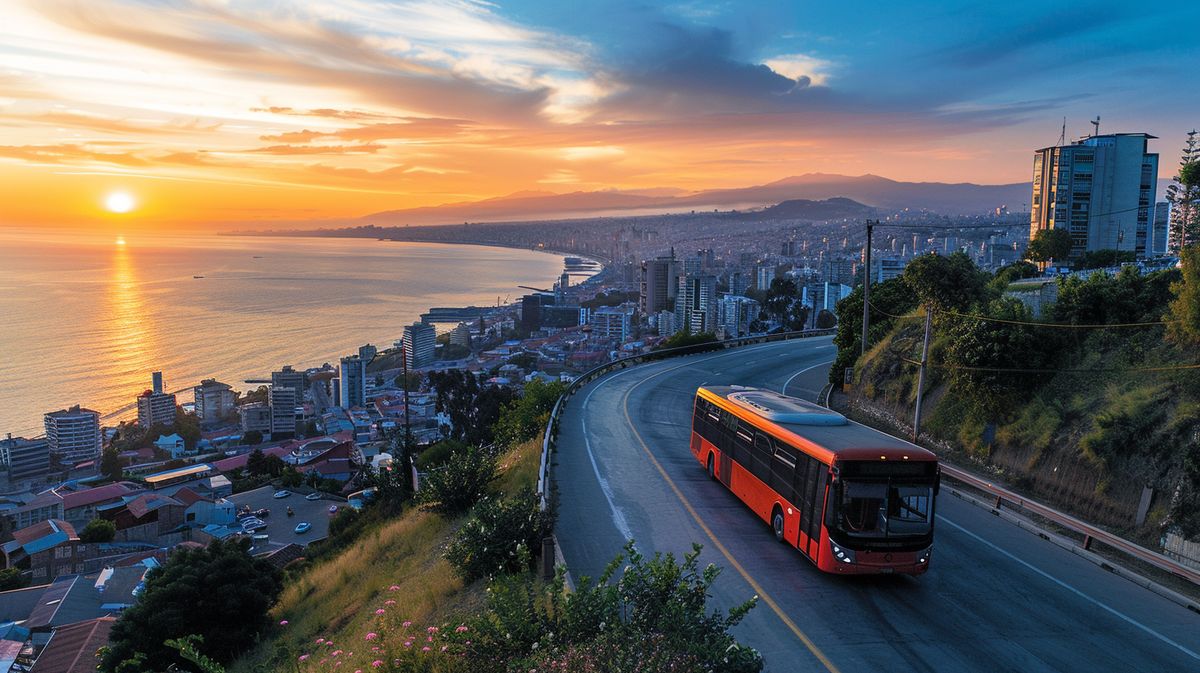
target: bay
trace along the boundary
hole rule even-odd
[[[167,391],[180,391],[179,402],[191,402],[190,388],[204,378],[216,378],[241,390],[252,388],[243,380],[266,377],[281,365],[316,366],[355,352],[361,344],[373,343],[382,350],[401,337],[403,328],[432,306],[494,305],[525,294],[517,285],[548,287],[563,269],[562,257],[532,251],[479,246],[391,242],[366,239],[195,235],[116,235],[0,229],[0,433],[30,436],[42,434],[41,414],[78,403],[107,415],[129,409],[138,393],[150,387],[151,371],[163,371]]]

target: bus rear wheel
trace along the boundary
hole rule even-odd
[[[772,527],[774,535],[777,541],[784,542],[784,517],[781,509],[777,506],[773,509],[772,520]]]
[[[707,474],[710,479],[715,480],[716,478],[714,466],[714,459],[713,454],[709,453],[707,460]]]

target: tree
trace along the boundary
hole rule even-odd
[[[1016,261],[997,270],[992,281],[988,285],[998,292],[1002,292],[1010,284],[1015,281],[1023,279],[1036,277],[1039,275],[1039,271],[1035,265],[1025,261]]]
[[[194,450],[201,437],[200,424],[199,418],[195,413],[184,413],[181,407],[177,407],[175,418],[175,432],[184,439],[185,445],[188,450]]]
[[[91,543],[111,542],[115,538],[116,530],[115,524],[111,521],[105,519],[95,518],[90,521],[79,534],[80,542]]]
[[[457,516],[471,509],[486,493],[488,485],[496,478],[496,460],[491,454],[478,447],[472,447],[455,456],[443,466],[428,473],[421,485],[417,498],[424,508],[449,517]]]
[[[1171,203],[1169,242],[1169,251],[1179,255],[1184,248],[1200,242],[1200,147],[1198,147],[1197,131],[1193,130],[1188,133],[1184,148],[1181,154],[1180,170],[1173,183],[1167,187],[1166,200]]]
[[[442,372],[430,372],[429,383],[436,392],[436,410],[447,415],[451,423],[447,433],[450,438],[470,444],[483,445],[493,442],[493,428],[505,406],[509,404],[514,396],[510,388],[495,386],[481,387],[474,375],[464,370],[449,370]]]
[[[290,465],[286,465],[280,474],[280,481],[283,486],[291,488],[299,486],[304,483],[304,478],[302,474]]]
[[[23,588],[29,584],[29,580],[23,574],[20,568],[13,567],[0,570],[0,591],[6,591]]]
[[[549,414],[565,387],[563,383],[559,381],[548,383],[536,378],[526,384],[522,396],[506,405],[495,427],[495,438],[502,446],[512,446],[536,437],[548,420]]]
[[[1050,367],[1058,350],[1056,343],[1043,334],[1039,335],[1033,326],[1020,323],[1033,321],[1029,311],[1019,300],[1007,297],[992,301],[983,311],[987,316],[1014,322],[1001,322],[972,317],[954,317],[950,322],[948,345],[944,355],[945,363],[950,369],[953,391],[977,411],[994,418],[1011,410],[1020,399],[1050,375],[1039,373],[1022,373],[986,370],[993,369],[1041,369]]]
[[[257,430],[251,430],[243,434],[242,443],[246,445],[254,446],[263,442],[263,435],[261,431]]]
[[[218,541],[200,549],[180,549],[173,552],[164,565],[149,571],[144,590],[136,603],[124,611],[112,630],[109,647],[99,664],[102,671],[115,673],[122,662],[132,659],[139,653],[146,658],[140,670],[163,670],[183,663],[177,651],[166,644],[167,640],[195,634],[203,637],[206,653],[218,662],[227,663],[246,650],[269,625],[268,611],[282,592],[281,572],[268,562],[249,556],[249,540]]]
[[[100,470],[101,474],[106,478],[112,481],[119,481],[123,475],[123,468],[119,452],[111,446],[104,449],[101,459]]]
[[[965,253],[956,252],[946,256],[931,253],[919,256],[907,264],[903,273],[903,280],[917,296],[921,304],[936,311],[965,311],[973,304],[985,298],[987,291],[988,275],[977,268],[972,260]]]
[[[832,312],[826,309],[821,309],[816,316],[816,327],[819,329],[829,329],[835,327],[837,323],[836,315]]]
[[[1026,249],[1025,258],[1035,262],[1048,262],[1052,260],[1061,260],[1069,257],[1072,245],[1070,233],[1066,229],[1060,228],[1038,230]]]
[[[1168,325],[1167,334],[1170,339],[1181,345],[1200,345],[1200,243],[1183,248],[1181,257],[1182,269],[1182,279],[1170,286],[1176,297],[1169,303],[1169,312],[1166,318],[1173,321]]]
[[[247,457],[246,469],[249,474],[253,476],[264,474],[266,470],[264,462],[266,457],[260,448],[254,448]]]
[[[853,366],[860,356],[863,319],[863,287],[860,283],[846,298],[838,302],[836,309],[838,319],[837,330],[833,342],[838,348],[837,357],[830,370],[830,382],[841,386],[845,370]],[[918,299],[902,278],[893,278],[871,287],[871,307],[868,343],[875,343],[893,329],[894,319],[882,313],[884,311],[892,315],[903,315],[916,308]]]
[[[1136,260],[1136,255],[1134,251],[1122,251],[1114,249],[1102,249],[1091,251],[1085,251],[1073,267],[1080,270],[1107,268],[1117,266],[1124,262],[1131,262]]]

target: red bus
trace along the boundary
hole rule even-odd
[[[772,528],[777,539],[797,548],[822,571],[849,574],[886,573],[922,574],[927,570],[932,549],[935,498],[940,481],[936,456],[927,450],[847,420],[844,416],[809,402],[767,390],[738,386],[702,386],[696,392],[690,450],[712,478],[726,486]]]

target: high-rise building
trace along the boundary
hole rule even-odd
[[[243,434],[252,431],[267,433],[271,432],[271,408],[268,403],[256,402],[238,406],[238,411],[240,418],[240,424]]]
[[[229,416],[234,410],[234,394],[230,385],[211,379],[203,379],[200,385],[194,387],[194,401],[196,414],[203,424],[211,424]]]
[[[717,303],[717,322],[725,338],[733,338],[744,336],[749,333],[749,324],[758,318],[760,307],[758,302],[747,297],[735,295],[728,295],[721,298]]]
[[[1169,227],[1171,211],[1171,202],[1161,201],[1155,204],[1149,241],[1147,248],[1147,256],[1156,255],[1165,255],[1169,248]]]
[[[427,366],[435,362],[436,331],[434,327],[420,322],[416,322],[411,325],[405,326],[403,332],[403,344],[405,356],[408,361],[408,368],[413,369]]]
[[[358,353],[359,357],[363,360],[364,365],[369,365],[372,360],[377,356],[378,351],[377,347],[371,344],[365,344],[359,348]]]
[[[471,334],[469,325],[465,323],[460,322],[457,326],[450,330],[449,335],[449,344],[462,346],[467,348],[471,348]]]
[[[675,314],[670,311],[661,311],[653,317],[652,321],[660,336],[665,337],[669,337],[675,334],[678,330],[676,324]]]
[[[823,264],[822,276],[824,280],[833,283],[847,284],[851,285],[854,283],[855,259],[841,258],[839,259],[827,259]]]
[[[708,274],[696,274],[681,278],[675,310],[677,329],[686,329],[691,334],[715,332],[717,328],[716,319],[716,277]]]
[[[673,252],[668,256],[663,256],[642,262],[639,304],[639,310],[644,315],[652,315],[664,310],[668,310],[672,302],[677,296],[678,283],[677,279],[679,271]]]
[[[139,425],[144,428],[149,428],[156,424],[167,426],[175,423],[176,395],[163,392],[163,380],[161,372],[152,372],[152,389],[144,391],[136,400]]]
[[[730,273],[729,280],[729,292],[733,295],[743,295],[750,287],[750,280],[747,274],[740,270],[735,270]]]
[[[594,338],[612,339],[623,341],[630,335],[636,308],[632,301],[616,306],[606,306],[598,308],[591,313],[588,323],[592,328],[592,334]]]
[[[272,440],[290,437],[295,434],[296,428],[298,398],[294,389],[289,387],[272,387],[268,391],[268,402],[270,409],[270,430]]]
[[[46,438],[27,439],[20,437],[15,438],[9,433],[6,440],[0,440],[0,451],[3,455],[4,462],[8,467],[10,479],[17,480],[40,476],[49,470],[49,444]]]
[[[297,371],[291,366],[284,366],[280,371],[271,373],[271,386],[274,388],[281,388],[285,387],[293,389],[296,393],[296,399],[302,402],[304,397],[304,392],[307,387],[307,377],[305,371]]]
[[[51,453],[58,455],[63,464],[73,464],[98,458],[101,450],[100,416],[98,412],[75,405],[71,408],[48,413],[44,417],[45,436]]]
[[[764,265],[756,267],[755,288],[761,291],[765,291],[770,287],[771,283],[776,277],[776,267],[773,265]]]
[[[1139,258],[1146,255],[1158,170],[1158,154],[1148,153],[1148,140],[1156,138],[1143,132],[1091,136],[1071,145],[1044,148],[1035,152],[1030,232],[1031,240],[1039,230],[1066,229],[1072,236],[1071,259],[1077,258],[1085,252],[1106,249],[1134,252]]]
[[[340,365],[340,406],[344,409],[364,406],[366,397],[366,363],[357,354],[341,358]]]
[[[907,260],[896,258],[881,258],[877,257],[872,259],[872,270],[871,283],[881,283],[901,276],[907,264]]]

